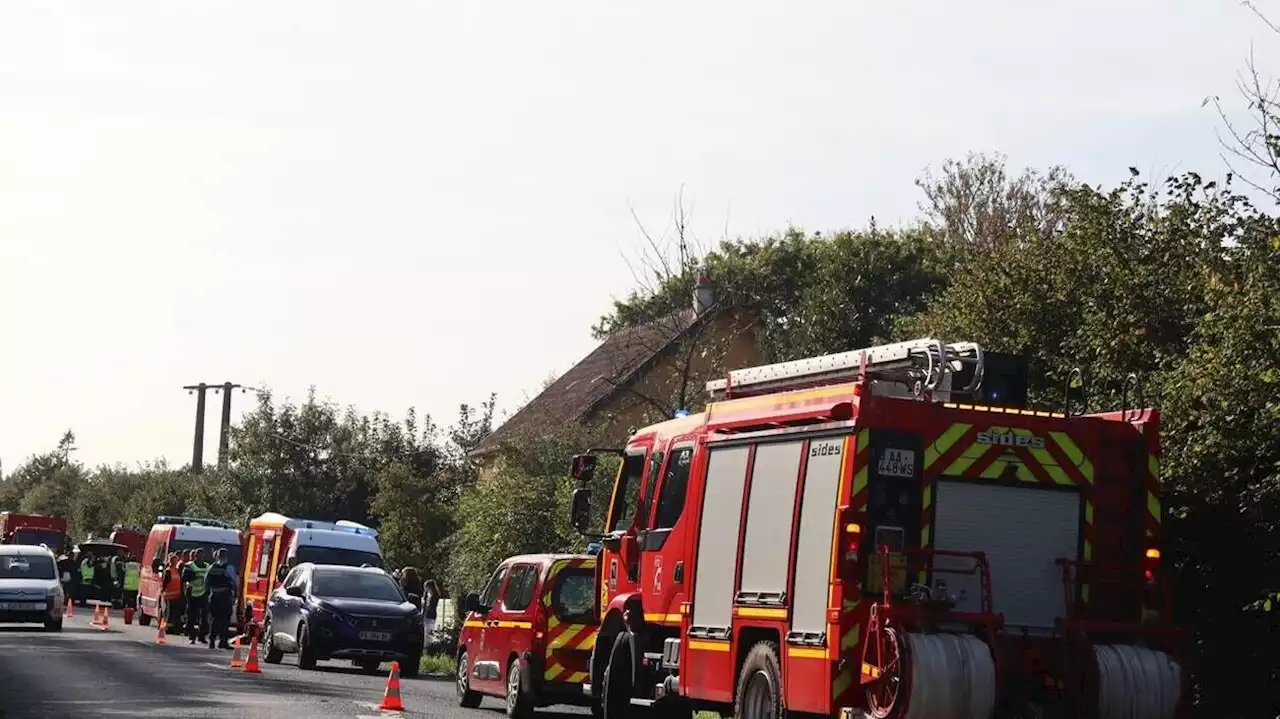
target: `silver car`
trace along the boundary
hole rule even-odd
[[[0,545],[0,623],[42,623],[47,631],[61,631],[65,600],[54,555],[50,550],[42,546],[24,545]]]

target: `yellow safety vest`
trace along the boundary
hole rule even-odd
[[[80,574],[83,582],[88,583],[92,583],[94,572],[94,565],[86,561],[82,561],[80,565]]]
[[[203,597],[205,593],[205,574],[209,565],[192,563],[188,566],[194,571],[194,577],[188,584],[190,596],[194,599]]]
[[[137,562],[126,562],[125,569],[124,583],[123,588],[127,591],[137,591],[139,586],[140,572],[140,564]]]

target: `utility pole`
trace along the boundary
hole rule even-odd
[[[195,385],[186,386],[182,388],[197,395],[197,402],[192,464],[192,474],[200,474],[203,470],[204,425],[206,405],[206,394],[209,389],[223,394],[220,428],[218,467],[225,468],[229,460],[229,441],[231,418],[231,397],[233,389],[252,389],[230,382],[219,384],[201,383]]]
[[[233,389],[242,388],[241,385],[226,382],[220,387],[223,397],[220,430],[218,464],[219,468],[225,468],[229,460],[229,438],[231,419],[231,398]],[[214,389],[219,392],[219,387]]]
[[[204,422],[205,416],[207,384],[202,382],[197,385],[183,387],[190,392],[195,392],[197,396],[197,402],[192,463],[191,470],[193,474],[201,474],[203,469]]]

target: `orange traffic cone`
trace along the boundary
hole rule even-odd
[[[230,660],[230,667],[235,668],[243,667],[245,664],[242,654],[242,648],[241,637],[238,636],[232,640],[232,642],[234,649],[233,654]]]
[[[72,599],[68,596],[66,603],[64,611],[64,618],[69,618],[74,617],[74,603]]]
[[[109,629],[109,621],[110,605],[105,605],[102,607],[103,611],[101,621],[99,626],[101,630],[106,631]]]
[[[400,687],[400,670],[398,662],[393,662],[382,702],[378,707],[379,710],[400,711],[406,710],[401,700]]]
[[[248,656],[243,669],[244,673],[261,673],[259,665],[257,642],[250,643]]]
[[[166,633],[167,621],[165,617],[160,617],[158,623],[157,627],[156,644],[163,645],[166,643]]]
[[[95,626],[101,626],[102,620],[102,606],[99,604],[93,604],[94,608],[92,616],[91,615],[90,625]]]

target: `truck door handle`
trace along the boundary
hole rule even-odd
[[[684,564],[682,560],[675,565],[673,575],[673,579],[676,584],[679,584],[683,582],[684,574]]]
[[[495,627],[495,628],[499,625],[499,621],[491,621],[487,622],[487,627]]]

